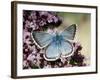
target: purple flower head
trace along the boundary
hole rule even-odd
[[[52,28],[59,26],[62,22],[61,18],[58,16],[57,16],[56,12],[40,11],[33,11],[29,10],[31,11],[27,10],[24,10],[23,13],[23,26],[24,24],[23,28],[31,28],[29,27],[33,28],[33,30],[39,29],[42,30],[47,29],[51,26],[54,26]]]

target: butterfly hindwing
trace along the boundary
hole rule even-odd
[[[76,32],[76,24],[73,24],[67,28],[61,33],[62,37],[66,40],[66,39],[69,40],[73,40]]]
[[[72,54],[73,48],[72,44],[70,42],[63,40],[61,41],[61,45],[59,49],[60,49],[62,56],[66,57]]]
[[[35,42],[35,44],[36,42],[38,46],[39,44],[39,47],[43,48],[48,45],[52,42],[52,35],[48,33],[40,31],[33,31],[32,34],[33,39]]]
[[[55,60],[59,58],[61,54],[61,53],[58,46],[54,43],[56,42],[52,42],[46,49],[45,56],[46,59],[51,60]]]

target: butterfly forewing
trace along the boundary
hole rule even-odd
[[[60,35],[62,35],[62,36],[66,41],[66,39],[69,40],[73,40],[76,32],[76,24],[72,24],[72,25],[65,29]]]
[[[36,42],[38,46],[42,48],[46,47],[48,45],[52,42],[52,37],[54,37],[50,34],[45,32],[39,31],[33,31],[32,34],[33,39],[35,42],[35,44]]]

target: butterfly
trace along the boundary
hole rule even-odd
[[[61,32],[56,32],[55,34],[51,34],[46,32],[40,31],[33,31],[31,35],[32,35],[32,38],[36,45],[41,49],[43,49],[44,47],[45,51],[44,55],[43,55],[46,60],[49,61],[54,61],[60,58],[61,57],[68,57],[72,55],[74,51],[74,48],[72,42],[74,39],[76,31],[76,24],[73,24],[71,25],[65,29],[60,33]]]

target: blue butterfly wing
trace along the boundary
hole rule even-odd
[[[54,36],[50,34],[45,32],[39,31],[33,31],[32,33],[32,37],[36,44],[41,48],[43,48],[50,44],[52,41],[52,37]]]
[[[45,58],[48,60],[55,60],[59,58],[61,54],[61,53],[57,44],[54,43],[56,42],[52,42],[46,49]]]
[[[73,46],[70,42],[63,40],[62,39],[61,44],[60,48],[59,48],[62,54],[62,56],[65,56],[66,57],[72,54],[73,48]]]
[[[66,39],[69,40],[73,40],[76,32],[76,24],[72,24],[72,25],[65,29],[60,35],[62,35],[62,36],[66,41]]]

